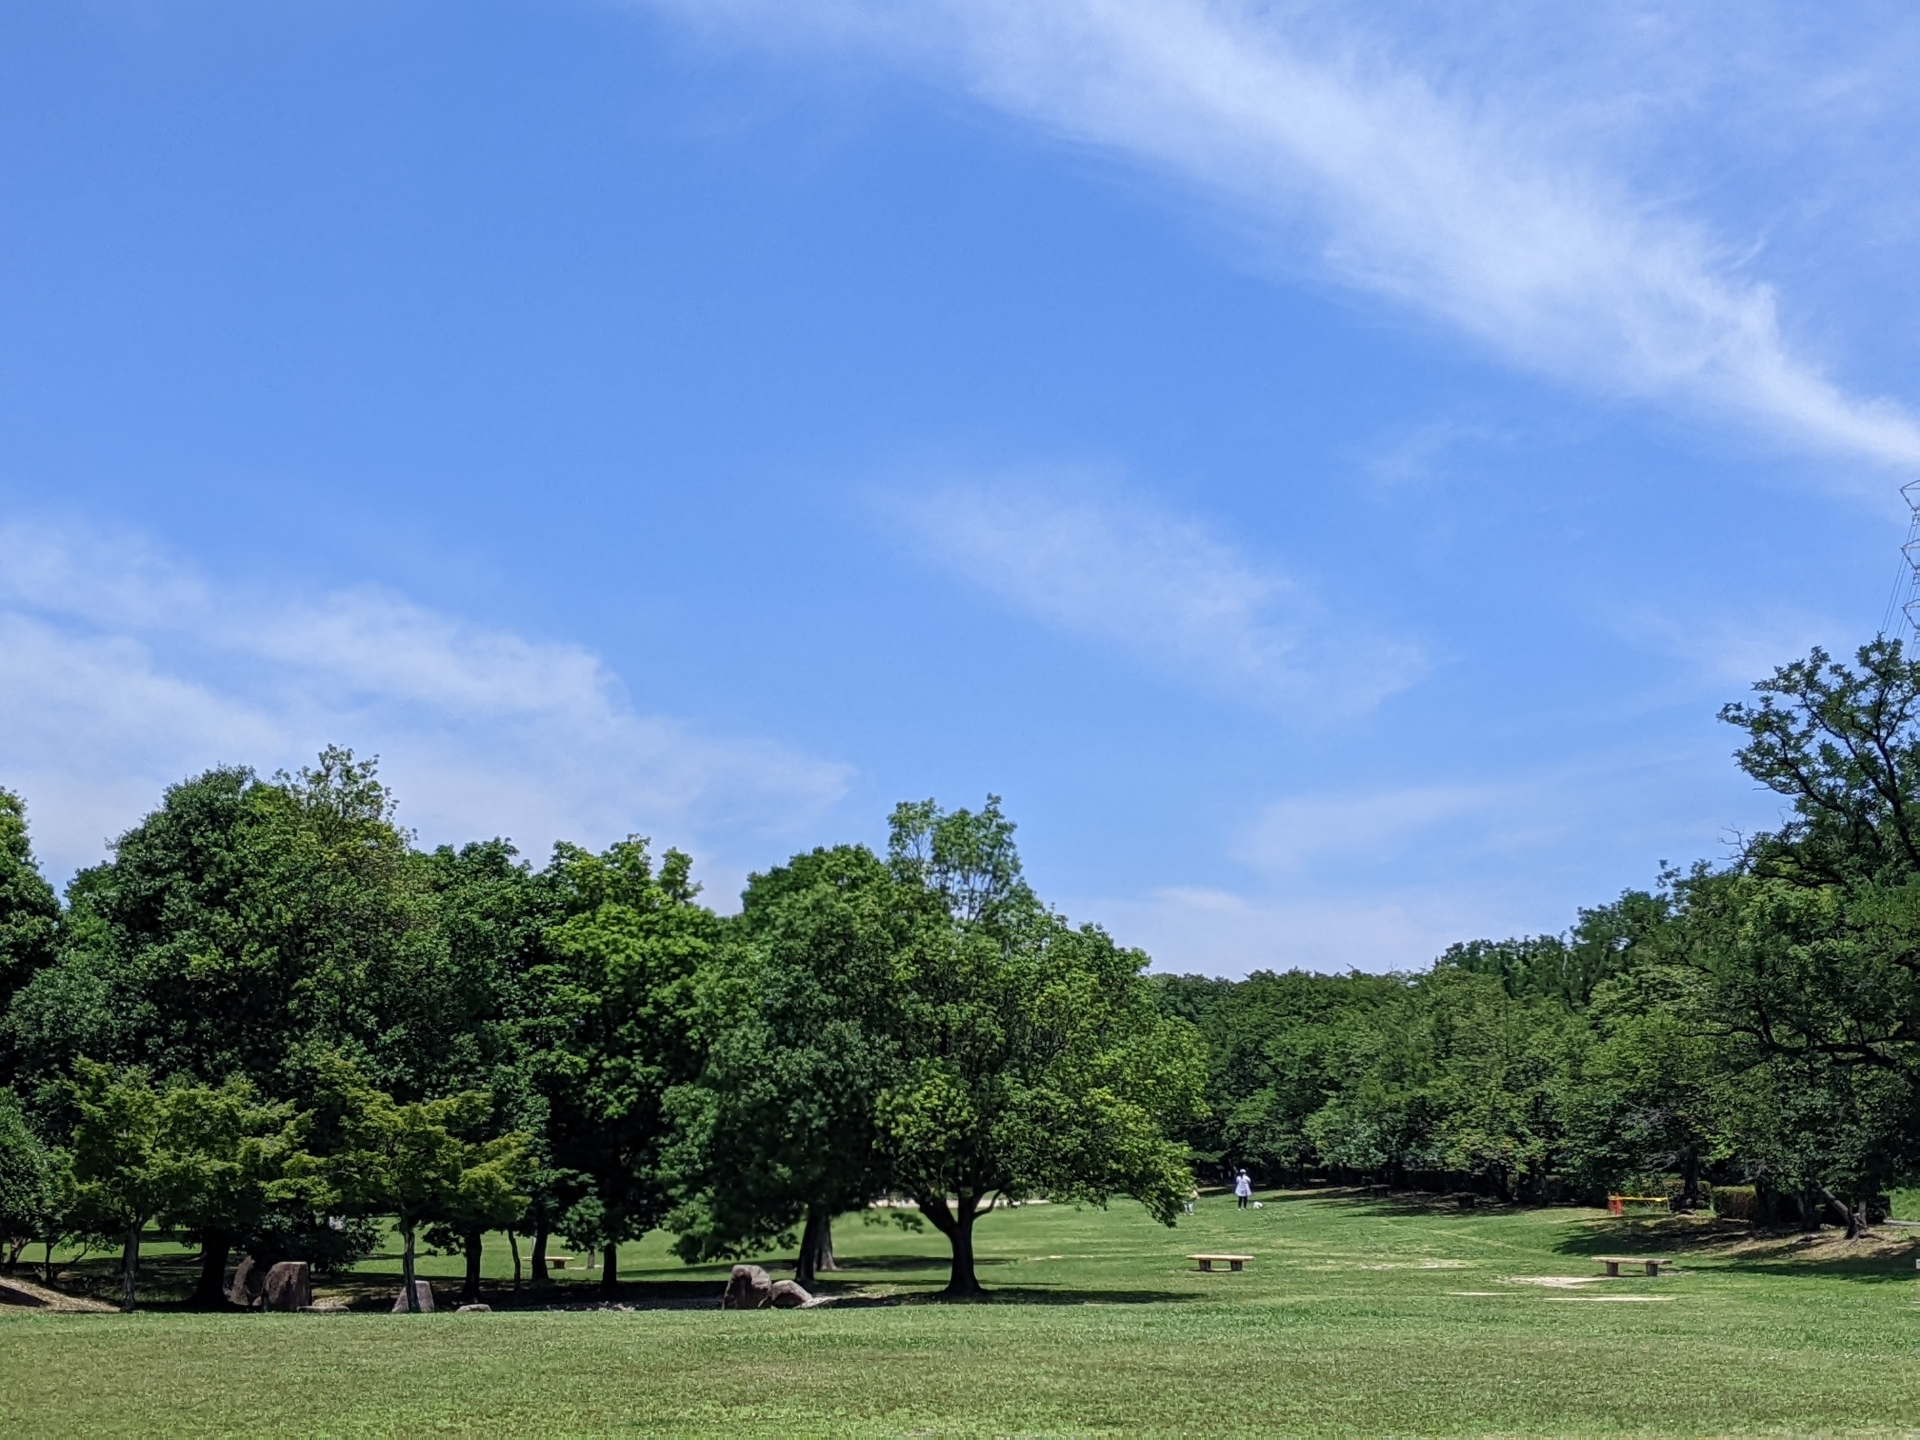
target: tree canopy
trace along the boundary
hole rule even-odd
[[[1761,1212],[1861,1226],[1920,1162],[1920,666],[1884,639],[1842,663],[1817,650],[1721,713],[1743,735],[1737,763],[1787,800],[1787,817],[1723,864],[1659,870],[1657,886],[1578,911],[1564,933],[1462,941],[1411,974],[1150,976],[1146,955],[1049,907],[1025,878],[1013,825],[992,795],[978,811],[912,801],[893,810],[884,855],[853,843],[810,849],[749,878],[735,916],[705,905],[688,854],[633,835],[597,851],[564,842],[537,868],[503,838],[419,850],[371,762],[334,747],[294,775],[221,767],[181,782],[57,898],[35,865],[19,797],[0,789],[0,1224],[12,1261],[25,1239],[86,1234],[119,1243],[132,1304],[143,1230],[155,1226],[199,1240],[202,1303],[216,1304],[229,1251],[342,1265],[366,1249],[376,1217],[399,1224],[409,1281],[417,1241],[466,1246],[472,1295],[485,1230],[530,1232],[538,1281],[549,1235],[601,1251],[603,1284],[618,1285],[620,1247],[665,1224],[690,1262],[795,1245],[802,1278],[833,1267],[832,1221],[880,1200],[950,1242],[950,1296],[978,1293],[973,1228],[996,1202],[1138,1203],[1173,1224],[1196,1183],[1244,1166],[1266,1181],[1317,1175],[1547,1201],[1665,1184],[1682,1205],[1746,1184]]]

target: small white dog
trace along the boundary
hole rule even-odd
[[[1264,1203],[1257,1200],[1253,1202],[1252,1208],[1256,1209],[1256,1210],[1264,1208]]]

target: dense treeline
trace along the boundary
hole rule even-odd
[[[1669,1186],[1694,1204],[1709,1181],[1733,1188],[1730,1203],[1762,1216],[1863,1225],[1884,1193],[1920,1169],[1920,667],[1884,640],[1862,650],[1852,667],[1817,652],[1758,686],[1756,703],[1729,705],[1722,717],[1746,732],[1741,767],[1791,803],[1785,824],[1749,839],[1731,864],[1665,875],[1658,893],[1632,892],[1581,915],[1567,935],[1454,945],[1424,974],[1381,977],[1258,974],[1238,984],[1192,977],[1157,979],[1163,1008],[1200,1028],[1210,1054],[1207,1115],[1188,1132],[1197,1159],[1277,1177],[1326,1172],[1383,1183],[1472,1188],[1511,1199],[1542,1200]]]
[[[604,1285],[617,1284],[619,1246],[670,1224],[689,1258],[723,1256],[805,1236],[802,1276],[832,1262],[831,1219],[887,1194],[908,1197],[953,1246],[952,1292],[974,1292],[973,1221],[996,1197],[1137,1198],[1168,1223],[1190,1188],[1185,1147],[1171,1137],[1197,1114],[1204,1063],[1190,1028],[1159,1014],[1142,973],[1147,958],[1046,908],[1022,878],[1011,827],[992,800],[980,813],[899,806],[885,857],[855,845],[815,851],[751,880],[740,915],[724,919],[700,903],[688,856],[629,838],[598,854],[562,843],[537,871],[500,840],[423,853],[411,847],[371,766],[335,749],[295,777],[219,769],[179,785],[58,903],[33,864],[19,800],[0,791],[0,1228],[15,1262],[25,1242],[78,1238],[118,1244],[131,1308],[142,1231],[154,1223],[198,1238],[203,1253],[199,1300],[218,1304],[229,1254],[339,1265],[368,1249],[378,1217],[398,1223],[409,1298],[417,1240],[467,1251],[469,1292],[478,1291],[481,1235],[493,1228],[530,1236],[532,1277],[543,1278],[548,1237],[600,1252]]]
[[[1200,1167],[1245,1165],[1272,1179],[1318,1172],[1383,1183],[1470,1187],[1526,1202],[1661,1185],[1856,1228],[1920,1158],[1920,667],[1883,641],[1846,667],[1816,652],[1723,713],[1746,733],[1740,764],[1791,802],[1788,818],[1719,868],[1702,865],[1582,914],[1567,935],[1456,945],[1420,975],[1257,975],[1243,982],[1143,975],[1147,958],[1057,914],[1030,890],[997,801],[976,812],[898,806],[885,855],[857,845],[814,850],[750,880],[737,916],[704,907],[686,855],[631,838],[597,853],[562,843],[537,870],[500,839],[423,853],[410,843],[372,766],[334,749],[297,776],[221,768],[181,784],[58,899],[34,866],[21,802],[0,790],[0,1231],[13,1264],[30,1241],[117,1244],[131,1307],[142,1232],[157,1224],[201,1245],[200,1300],[218,1304],[230,1254],[340,1265],[367,1251],[382,1220],[399,1228],[409,1297],[416,1244],[464,1250],[477,1292],[481,1236],[504,1228],[540,1281],[549,1237],[601,1252],[603,1284],[617,1284],[619,1247],[665,1225],[689,1261],[797,1245],[801,1279],[832,1266],[832,1221],[891,1194],[899,1223],[931,1223],[952,1245],[952,1294],[975,1292],[973,1222],[996,1198],[1137,1199],[1170,1224]]]

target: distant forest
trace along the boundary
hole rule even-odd
[[[1609,1191],[1673,1196],[1676,1205],[1702,1205],[1709,1185],[1723,1214],[1859,1228],[1884,1209],[1886,1191],[1913,1179],[1920,1158],[1920,740],[1914,721],[1920,670],[1897,642],[1877,641],[1843,665],[1818,652],[1758,685],[1754,703],[1727,705],[1721,717],[1745,733],[1741,768],[1791,802],[1791,822],[1749,839],[1734,864],[1666,873],[1657,892],[1632,891],[1581,914],[1567,934],[1457,944],[1419,975],[1258,974],[1238,983],[1196,977],[1156,978],[1162,1008],[1199,1028],[1208,1051],[1207,1114],[1185,1132],[1199,1164],[1223,1171],[1244,1164],[1271,1180],[1318,1175],[1383,1184],[1469,1190],[1516,1201],[1599,1200]]]

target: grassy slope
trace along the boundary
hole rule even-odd
[[[419,1317],[145,1314],[135,1317],[14,1314],[0,1320],[0,1432],[601,1433],[1229,1433],[1920,1433],[1919,1315],[1911,1250],[1792,1257],[1755,1248],[1734,1255],[1583,1212],[1453,1213],[1303,1193],[1246,1213],[1213,1199],[1173,1232],[1127,1205],[1106,1213],[1041,1206],[994,1214],[981,1222],[982,1279],[1000,1293],[994,1304],[849,1303],[803,1312],[728,1313],[676,1308]],[[939,1239],[853,1223],[836,1232],[852,1286],[914,1298],[943,1280]],[[1676,1249],[1689,1255],[1681,1274],[1561,1289],[1511,1282],[1518,1277],[1588,1276],[1593,1252]],[[629,1300],[716,1294],[722,1267],[695,1284],[656,1240],[629,1252],[622,1270],[658,1283],[629,1292]],[[1261,1257],[1246,1275],[1198,1276],[1185,1267],[1189,1250],[1245,1248]],[[365,1278],[392,1296],[394,1263],[381,1259]],[[489,1273],[505,1274],[505,1246],[488,1254]],[[424,1268],[450,1275],[458,1263],[439,1258]]]

